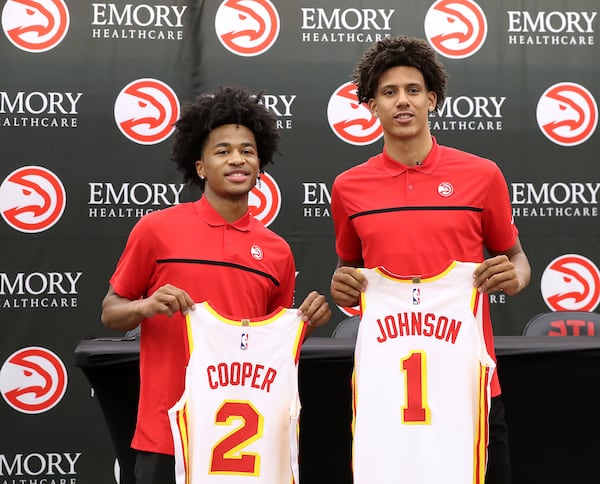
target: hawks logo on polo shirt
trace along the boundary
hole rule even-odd
[[[442,182],[438,187],[438,193],[443,197],[449,197],[454,193],[454,189],[453,185],[449,182]]]

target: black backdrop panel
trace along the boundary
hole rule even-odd
[[[600,17],[597,2],[592,0],[406,2],[343,0],[315,2],[186,0],[152,2],[45,0],[27,5],[15,0],[2,1],[0,44],[0,218],[0,418],[4,435],[12,436],[0,443],[0,480],[67,478],[78,484],[112,483],[114,458],[110,437],[87,382],[72,364],[73,349],[82,338],[115,336],[100,324],[100,305],[128,232],[142,214],[200,196],[182,187],[180,177],[169,157],[171,136],[160,137],[147,126],[137,125],[138,135],[155,136],[150,144],[131,139],[119,128],[123,110],[135,119],[136,96],[123,96],[125,86],[151,83],[145,93],[160,105],[168,88],[181,103],[221,84],[235,84],[266,92],[266,104],[277,116],[282,134],[281,153],[268,171],[280,191],[280,214],[268,226],[290,241],[297,263],[297,300],[315,288],[326,295],[336,259],[328,198],[335,175],[382,150],[382,139],[355,146],[332,131],[329,106],[339,101],[335,92],[349,81],[357,57],[377,38],[401,33],[426,38],[438,49],[450,76],[447,102],[429,120],[437,141],[493,159],[503,169],[511,194],[516,223],[532,266],[531,286],[515,299],[493,294],[492,311],[495,333],[500,336],[519,335],[528,320],[539,312],[556,309],[549,300],[558,300],[574,309],[597,309],[600,274],[599,173],[596,160],[600,145],[597,129],[600,68]],[[227,49],[222,40],[229,29],[239,28],[246,21],[245,28],[257,29],[259,42],[238,36]],[[328,336],[345,314],[334,305],[332,322],[316,331],[316,336]],[[434,36],[474,32],[461,46]],[[541,126],[562,123],[552,138],[545,135]],[[60,399],[52,392],[59,381],[67,382]],[[39,405],[38,414],[23,411],[31,403]],[[273,45],[264,45],[268,32],[275,33]],[[557,143],[558,133],[571,142]],[[573,142],[587,127],[588,135]],[[467,55],[452,55],[462,47]],[[481,33],[482,44],[471,42]],[[544,94],[554,86],[554,97]],[[316,411],[309,402],[304,411]]]

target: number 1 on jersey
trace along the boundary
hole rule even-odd
[[[400,364],[401,370],[404,374],[405,394],[406,400],[401,412],[401,419],[402,423],[412,425],[427,425],[431,423],[431,416],[427,398],[427,375],[426,354],[422,351],[413,351],[407,356],[401,359]]]

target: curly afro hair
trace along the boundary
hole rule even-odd
[[[210,132],[214,129],[227,124],[235,124],[247,127],[255,136],[261,172],[268,163],[273,163],[273,156],[278,150],[279,136],[276,117],[261,103],[263,93],[253,94],[244,88],[221,86],[213,92],[200,95],[193,101],[184,106],[180,117],[176,122],[171,158],[176,164],[179,171],[183,173],[183,182],[190,185],[199,186],[203,191],[205,182],[198,177],[195,164],[201,156]]]
[[[398,66],[407,66],[414,67],[422,72],[427,90],[435,92],[437,96],[437,107],[441,106],[446,95],[446,82],[448,77],[444,65],[438,60],[433,48],[424,40],[401,35],[399,36],[386,38],[377,42],[364,52],[353,70],[352,81],[357,87],[357,95],[359,102],[366,103],[374,97],[378,85],[379,79],[383,72],[390,68]]]

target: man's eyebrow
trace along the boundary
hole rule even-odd
[[[419,82],[409,82],[407,83],[390,83],[380,86],[380,89],[391,88],[398,88],[399,86],[414,87],[423,87],[423,84]]]
[[[213,145],[215,147],[227,147],[232,146],[233,143],[225,141],[221,141],[223,142],[218,142]],[[243,142],[239,144],[242,146],[255,146],[255,144],[251,142]]]

